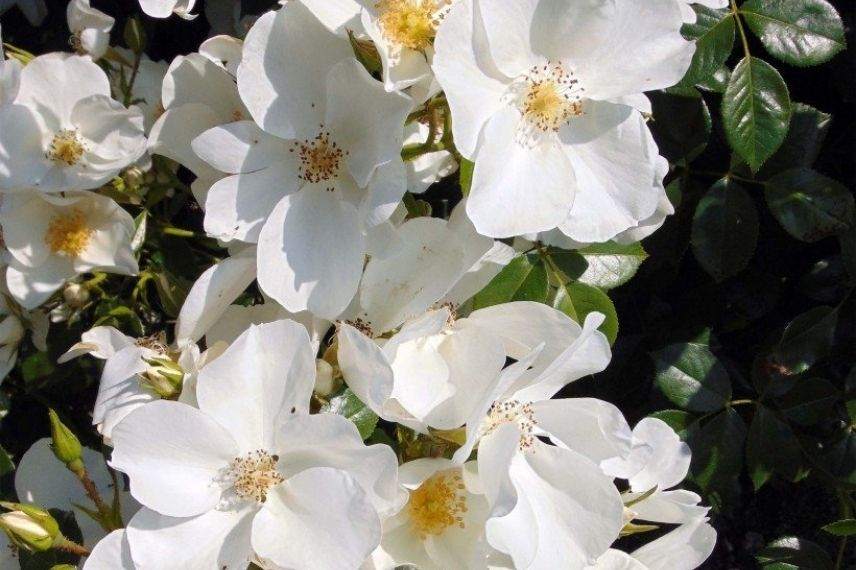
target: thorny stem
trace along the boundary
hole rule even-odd
[[[135,53],[135,58],[133,64],[131,76],[127,87],[127,91],[125,94],[124,103],[127,108],[131,103],[133,88],[138,75],[141,59],[142,53]]]
[[[112,527],[113,509],[107,505],[102,498],[96,486],[89,476],[85,468],[79,472],[75,472],[83,487],[87,496],[93,503],[101,516],[102,525]],[[114,530],[113,527],[105,530]]]
[[[83,546],[62,536],[58,536],[53,545],[53,548],[79,556],[88,556],[92,553],[90,550]]]

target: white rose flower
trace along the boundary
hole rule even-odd
[[[155,18],[169,18],[173,13],[186,20],[196,19],[197,15],[191,13],[197,0],[139,0],[143,12],[149,16]]]
[[[309,310],[321,318],[335,318],[348,306],[356,291],[364,262],[366,229],[390,217],[406,188],[405,168],[400,156],[404,122],[412,104],[406,96],[386,92],[350,54],[347,41],[328,33],[312,15],[298,3],[289,3],[277,13],[268,13],[258,20],[246,39],[243,62],[239,68],[239,89],[250,111],[265,130],[248,120],[211,129],[192,142],[197,154],[220,171],[233,174],[212,186],[206,202],[205,231],[221,239],[258,243],[258,278],[261,289],[291,312]],[[312,57],[296,57],[294,49],[312,51]],[[318,56],[327,52],[327,44],[335,46],[329,60]],[[276,91],[287,82],[288,88]],[[277,64],[268,63],[272,56]]]
[[[60,191],[93,189],[109,181],[124,168],[137,160],[145,152],[146,140],[144,135],[142,113],[136,108],[127,109],[111,98],[109,80],[103,70],[88,57],[54,53],[37,57],[21,70],[19,90],[13,103],[0,108],[0,189],[36,188],[45,191]]]
[[[48,509],[57,509],[72,512],[83,536],[84,544],[93,545],[104,537],[107,533],[101,525],[80,507],[91,509],[95,508],[77,477],[56,458],[50,447],[51,442],[50,438],[44,438],[35,442],[20,459],[15,474],[15,489],[20,501],[37,504]],[[116,489],[114,481],[109,472],[102,454],[84,446],[82,450],[82,458],[89,476],[105,503],[111,506]],[[129,520],[141,507],[126,491],[120,488],[118,492],[120,509],[124,520]]]
[[[89,192],[66,192],[63,196],[38,192],[21,192],[5,195],[0,208],[0,221],[9,258],[6,280],[9,292],[25,309],[33,309],[45,301],[68,280],[83,273],[101,271],[125,275],[137,274],[138,266],[130,245],[135,230],[133,218],[110,198]]]
[[[114,18],[92,7],[89,0],[72,0],[67,6],[67,23],[72,35],[70,42],[75,51],[82,55],[87,53],[94,59],[99,59],[105,54],[109,46],[110,32],[115,22]]]
[[[455,143],[462,155],[476,163],[467,211],[479,232],[499,238],[558,229],[578,242],[604,242],[655,214],[659,197],[651,182],[656,176],[656,149],[642,115],[632,107],[641,92],[677,84],[689,66],[695,45],[680,36],[681,14],[675,0],[651,0],[642,11],[633,0],[578,2],[547,2],[532,0],[517,4],[496,0],[464,0],[454,5],[437,33],[433,68],[446,93],[452,111]]]
[[[287,320],[248,328],[222,355],[202,370],[197,387],[198,409],[187,404],[165,401],[153,402],[130,413],[113,431],[114,448],[111,465],[129,475],[132,495],[146,507],[128,524],[127,535],[133,560],[138,566],[168,569],[181,568],[241,567],[252,560],[254,554],[279,566],[305,568],[358,567],[380,542],[380,518],[396,511],[403,504],[397,482],[397,460],[387,446],[365,447],[353,423],[333,414],[309,415],[309,403],[314,383],[315,365],[308,335],[301,325]]]

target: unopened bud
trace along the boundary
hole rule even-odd
[[[51,427],[51,435],[52,441],[50,446],[57,459],[67,466],[67,468],[76,474],[83,473],[84,467],[82,460],[82,447],[79,440],[69,428],[63,424],[56,413],[52,408],[48,410]]]
[[[314,391],[317,395],[324,397],[328,396],[335,392],[336,388],[336,383],[334,379],[334,369],[328,362],[322,359],[316,359],[316,377]]]
[[[15,544],[33,551],[44,551],[50,549],[57,538],[62,536],[57,522],[47,510],[37,506],[17,503],[4,503],[0,504],[11,511],[0,515],[0,529],[4,530]]]
[[[163,399],[175,399],[180,395],[184,376],[184,372],[180,365],[168,358],[156,357],[145,361],[149,366],[144,376],[144,383]]]
[[[67,305],[72,308],[77,309],[84,307],[88,302],[90,298],[89,290],[85,286],[75,283],[70,283],[63,289],[63,297],[66,304]]]

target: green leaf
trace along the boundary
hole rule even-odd
[[[682,82],[688,84],[697,84],[707,80],[719,69],[723,66],[732,52],[735,36],[735,22],[732,13],[727,10],[717,10],[696,4],[692,7],[697,13],[696,23],[683,25],[682,33],[687,39],[696,41],[696,48],[691,65]]]
[[[820,378],[805,378],[798,381],[785,395],[778,399],[779,408],[785,417],[795,423],[806,426],[811,426],[829,417],[840,396],[838,389],[827,380]]]
[[[665,396],[674,404],[685,410],[700,412],[710,412],[722,409],[731,398],[732,393],[731,382],[727,370],[705,345],[694,343],[678,343],[670,345],[659,351],[652,354],[656,368],[656,383]]]
[[[464,158],[461,158],[459,169],[459,182],[461,187],[462,193],[464,197],[468,196],[471,188],[474,169],[474,163]]]
[[[747,468],[755,489],[760,489],[775,473],[793,481],[797,480],[806,474],[805,470],[801,468],[803,457],[795,435],[789,426],[777,418],[774,412],[759,403],[748,433],[746,448],[746,458]]]
[[[653,413],[648,416],[662,421],[671,427],[682,440],[686,440],[691,425],[696,421],[696,417],[691,413],[681,410],[662,410]]]
[[[185,300],[193,284],[182,278],[172,275],[167,270],[162,270],[155,274],[154,282],[165,314],[172,318],[177,318]]]
[[[634,276],[643,262],[647,259],[648,255],[640,243],[624,244],[619,244],[615,242],[607,242],[599,244],[595,244],[580,250],[572,251],[551,248],[548,254],[552,262],[562,273],[565,278],[558,277],[562,283],[572,280],[577,281],[606,290],[610,290],[626,283]]]
[[[779,174],[768,180],[765,189],[765,197],[771,211],[781,225],[790,235],[799,240],[811,243],[832,235],[847,231],[853,226],[856,213],[853,196],[845,186],[808,168],[798,167]]]
[[[742,187],[732,181],[724,179],[715,183],[700,201],[696,209],[692,224],[691,245],[696,258],[705,270],[717,281],[721,281],[736,274],[745,268],[754,254],[757,242],[759,228],[757,212],[753,200]]]
[[[718,69],[705,81],[699,83],[698,87],[707,91],[718,93],[724,93],[731,76],[731,70],[724,65]]]
[[[321,409],[321,413],[331,413],[343,416],[355,424],[363,440],[369,438],[375,430],[379,419],[377,415],[369,408],[347,387],[343,392],[330,399]]]
[[[515,258],[498,274],[491,281],[485,288],[473,297],[473,310],[508,302],[524,300],[540,302],[545,302],[549,291],[549,286],[545,264],[538,254],[527,254]]]
[[[690,161],[703,152],[711,135],[712,123],[710,112],[704,100],[696,89],[692,89],[685,95],[656,92],[649,93],[654,119],[649,125],[656,138],[660,153],[673,163],[683,159]]]
[[[55,367],[47,352],[36,352],[25,358],[20,364],[21,375],[25,383],[29,384],[51,375],[54,371]]]
[[[690,469],[691,479],[703,490],[708,499],[722,506],[724,499],[733,496],[739,488],[737,481],[743,465],[743,445],[747,432],[745,424],[734,409],[728,408],[715,416],[697,430],[693,431],[688,443],[692,451],[692,457]]]
[[[840,17],[833,6],[825,0],[749,0],[740,7],[740,12],[752,31],[757,35],[770,54],[786,63],[800,67],[816,65],[826,62],[846,47],[844,28]]]
[[[838,310],[825,306],[819,306],[802,313],[787,325],[774,352],[775,359],[781,365],[787,368],[790,374],[798,374],[805,371],[828,354],[831,349],[836,326],[838,321]]]
[[[848,425],[832,444],[827,446],[827,451],[821,458],[824,469],[839,482],[856,490],[856,429]]]
[[[5,475],[12,472],[16,468],[10,456],[6,450],[0,445],[0,476]]]
[[[831,560],[824,550],[813,542],[800,538],[790,536],[780,538],[770,543],[756,555],[760,568],[764,570],[831,570],[833,566]]]
[[[795,103],[792,108],[792,114],[788,133],[783,143],[773,156],[765,163],[758,175],[759,179],[765,180],[780,172],[800,166],[811,167],[816,160],[827,134],[831,121],[831,115],[822,112],[808,105],[800,103]]]
[[[141,249],[145,241],[147,232],[148,216],[148,210],[143,210],[134,220],[135,228],[135,232],[131,242],[131,250],[135,253]]]
[[[723,98],[722,111],[726,135],[731,146],[749,165],[754,172],[758,171],[763,163],[778,149],[787,134],[791,110],[790,98],[786,84],[779,73],[772,66],[757,58],[752,57],[742,59],[733,72]]]
[[[844,519],[829,524],[822,527],[823,530],[836,536],[851,536],[856,535],[856,519]]]
[[[578,282],[572,282],[559,287],[553,304],[554,308],[564,312],[578,323],[582,324],[588,314],[595,311],[603,314],[605,318],[599,329],[607,338],[612,345],[616,340],[619,326],[617,313],[613,303],[606,293],[597,288]]]

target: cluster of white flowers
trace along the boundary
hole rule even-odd
[[[83,458],[95,486],[119,505],[128,525],[112,532],[79,508],[87,499],[73,474],[57,469],[46,439],[36,443],[20,461],[15,484],[20,501],[74,511],[88,548],[85,569],[291,569],[482,568],[664,570],[696,568],[711,554],[716,537],[697,494],[677,488],[689,472],[690,450],[665,422],[647,417],[631,428],[617,407],[593,398],[553,399],[568,383],[606,369],[612,355],[597,312],[578,322],[548,305],[520,300],[470,311],[467,304],[516,254],[501,239],[519,237],[570,248],[604,241],[635,242],[655,231],[673,211],[662,184],[668,169],[646,124],[651,106],[643,92],[670,87],[683,78],[695,47],[681,36],[687,0],[292,0],[257,19],[243,40],[219,35],[167,66],[108,44],[113,18],[92,8],[87,0],[73,0],[67,9],[74,52],[0,60],[0,213],[5,271],[1,305],[0,372],[7,372],[25,330],[45,331],[44,304],[61,290],[70,304],[85,273],[138,273],[136,221],[102,189],[119,177],[149,172],[153,156],[167,157],[196,176],[190,190],[204,211],[204,232],[227,246],[231,255],[205,271],[191,289],[176,323],[174,339],[129,337],[110,327],[93,327],[59,362],[88,354],[105,361],[93,417],[119,478],[112,478],[100,453],[86,449]],[[398,456],[385,442],[367,445],[353,422],[321,405],[345,384],[376,416],[414,437],[414,452]],[[470,193],[447,219],[408,216],[402,199],[454,173],[463,159],[474,164]],[[148,16],[193,18],[194,0],[139,0]],[[620,537],[650,529],[667,530],[628,554],[614,547]],[[256,280],[265,302],[249,306],[232,304]]]

